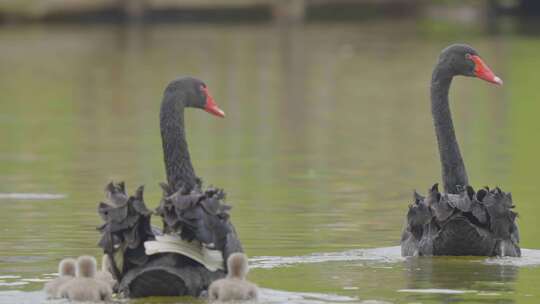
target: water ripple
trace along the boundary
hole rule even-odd
[[[264,256],[254,257],[250,259],[250,267],[253,268],[266,268],[265,269],[290,266],[296,264],[331,262],[354,261],[367,261],[387,263],[396,263],[405,259],[401,256],[401,251],[399,246],[392,247],[387,247],[368,249],[358,249],[339,252],[317,253],[301,256],[292,256],[288,257],[274,256]]]
[[[400,292],[416,293],[437,294],[458,294],[471,293],[475,293],[478,291],[474,290],[462,290],[446,289],[442,289],[437,288],[433,289],[401,289],[397,291]]]
[[[351,303],[353,302],[358,303],[358,299],[354,297],[341,296],[337,295],[329,294],[315,293],[293,292],[261,288],[259,289],[261,302],[271,304],[282,303],[305,304],[330,303]]]
[[[49,200],[62,199],[67,197],[67,195],[63,194],[38,193],[0,193],[0,199],[26,200]]]
[[[498,257],[490,258],[486,259],[485,264],[498,265],[505,265],[521,267],[540,266],[540,250],[530,249],[522,249],[522,257]]]
[[[315,253],[302,256],[291,256],[287,257],[279,256],[258,256],[250,259],[250,267],[268,269],[282,267],[286,267],[297,264],[355,261],[365,261],[385,263],[397,263],[406,259],[401,254],[400,246],[395,246],[391,247],[385,247],[369,249],[358,249],[339,252]],[[522,249],[522,257],[504,257],[486,258],[484,261],[485,264],[496,265],[507,265],[520,267],[535,266],[540,266],[540,250],[528,249]]]

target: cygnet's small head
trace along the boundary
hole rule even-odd
[[[247,274],[249,270],[248,265],[247,258],[245,254],[241,253],[238,252],[231,255],[229,257],[227,261],[228,271],[228,276],[234,278],[239,278],[244,279]]]
[[[72,258],[64,258],[59,264],[59,269],[58,271],[60,276],[75,276],[76,274],[76,260]]]
[[[97,264],[96,259],[92,256],[80,256],[77,260],[77,269],[76,273],[77,277],[82,277],[91,278],[95,276],[97,269]]]

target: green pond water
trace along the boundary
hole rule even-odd
[[[145,200],[150,209],[158,206],[161,193],[158,183],[164,179],[158,114],[162,91],[168,81],[179,75],[195,75],[204,80],[227,117],[221,120],[202,111],[190,110],[186,113],[188,139],[196,171],[208,185],[223,187],[233,208],[232,217],[252,266],[249,278],[263,288],[260,301],[264,303],[446,303],[539,303],[540,295],[540,239],[538,194],[540,107],[537,90],[540,82],[540,36],[520,33],[520,26],[507,21],[499,34],[490,34],[477,24],[398,20],[376,20],[354,23],[311,23],[303,26],[257,25],[155,25],[146,27],[98,26],[5,26],[0,28],[0,273],[0,303],[44,303],[43,282],[53,277],[60,258],[85,254],[99,255],[96,226],[101,223],[96,211],[98,202],[104,198],[103,187],[111,180],[125,180],[131,193],[140,183],[146,185]],[[498,185],[511,192],[518,209],[524,257],[520,259],[454,258],[400,258],[399,246],[401,229],[413,189],[424,191],[441,178],[429,104],[429,84],[432,68],[441,49],[452,42],[466,42],[474,46],[506,85],[499,88],[477,79],[457,78],[452,85],[451,100],[458,136],[473,186]],[[191,298],[132,300],[127,303],[199,303]],[[153,224],[162,225],[156,216]]]

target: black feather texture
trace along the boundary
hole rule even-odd
[[[200,80],[192,77],[181,77],[170,82],[164,92],[160,112],[160,127],[166,174],[168,183],[162,184],[163,196],[156,213],[162,217],[164,234],[180,236],[185,241],[198,241],[203,247],[222,251],[224,262],[233,252],[241,252],[242,248],[228,212],[230,207],[224,204],[225,195],[223,190],[210,187],[204,191],[202,187],[202,183],[195,173],[189,152],[184,125],[184,108],[189,107],[203,109],[213,100],[206,89],[206,84]],[[98,211],[105,222],[99,229],[102,234],[100,245],[112,258],[114,269],[119,279],[119,292],[129,297],[199,295],[214,280],[226,276],[223,270],[211,271],[193,259],[175,252],[159,252],[149,256],[145,254],[144,242],[152,239],[163,233],[157,228],[150,226],[151,213],[144,204],[142,187],[138,189],[134,196],[127,196],[124,183],[110,183],[106,188],[107,202],[100,204]],[[196,246],[200,244],[190,244]]]
[[[415,192],[413,199],[414,203],[410,206],[407,215],[407,221],[403,231],[401,243],[403,256],[443,255],[466,256],[521,256],[521,251],[519,245],[519,233],[516,221],[517,213],[512,210],[514,206],[511,194],[503,192],[499,187],[494,189],[484,188],[477,192],[471,187],[457,187],[459,194],[440,193],[436,183],[425,198]]]
[[[123,182],[117,183],[111,182],[105,187],[106,197],[105,202],[99,203],[98,212],[105,223],[98,228],[101,234],[101,238],[98,244],[113,261],[113,271],[117,280],[120,281],[123,273],[128,269],[141,265],[147,262],[148,258],[145,254],[144,249],[144,241],[153,240],[154,236],[150,223],[150,219],[152,212],[146,207],[143,196],[144,187],[140,186],[133,196],[128,196]],[[121,260],[116,260],[121,256]]]
[[[181,188],[177,191],[173,192],[171,187],[164,183],[160,184],[163,190],[163,197],[158,208],[156,210],[156,214],[160,215],[163,220],[163,232],[169,234],[177,234],[183,239],[188,241],[197,240],[210,249],[221,250],[224,254],[224,260],[227,260],[229,254],[236,252],[243,252],[241,245],[233,225],[230,220],[230,214],[231,206],[225,204],[225,193],[222,189],[210,187],[203,191],[202,182],[198,179],[196,185],[190,189]]]
[[[218,270],[213,272],[187,257],[174,253],[162,253],[149,256],[145,254],[144,241],[155,240],[155,236],[163,232],[150,225],[150,218],[153,213],[146,206],[143,196],[143,186],[139,187],[133,196],[127,196],[124,183],[111,183],[106,186],[106,201],[99,203],[98,212],[105,223],[97,229],[102,233],[99,245],[111,258],[114,273],[119,283],[118,291],[126,296],[133,297],[175,295],[189,295],[196,296],[208,287],[211,282],[225,276],[226,272]],[[243,251],[240,241],[230,219],[230,206],[224,203],[225,194],[222,189],[210,187],[203,191],[201,180],[197,180],[196,185],[190,189],[183,188],[174,192],[168,184],[162,183],[163,197],[155,213],[162,217],[164,227],[163,233],[176,234],[186,241],[199,241],[207,248],[222,251],[224,261],[233,253]]]

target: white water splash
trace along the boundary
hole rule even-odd
[[[62,199],[67,197],[67,195],[63,194],[38,193],[0,193],[0,199],[24,200],[49,200]]]
[[[29,284],[29,282],[19,281],[15,281],[17,282],[0,282],[0,286],[20,286]]]
[[[267,269],[283,267],[287,267],[298,264],[333,262],[362,261],[378,263],[396,263],[406,260],[401,255],[400,245],[392,247],[387,247],[368,249],[358,249],[339,252],[316,253],[300,256],[291,256],[287,257],[279,256],[259,256],[250,258],[250,267]],[[540,250],[528,249],[522,249],[522,257],[485,258],[484,264],[499,265],[506,265],[520,267],[529,267],[540,266]],[[389,268],[382,265],[381,268]]]
[[[32,278],[24,278],[26,279],[21,279],[21,281],[34,283],[41,282],[47,282],[51,280],[49,279]]]
[[[414,293],[435,294],[458,294],[473,293],[477,293],[477,291],[475,290],[464,290],[444,289],[401,289],[397,291],[400,292]]]
[[[38,303],[57,304],[69,304],[68,299],[46,300],[46,294],[42,291],[37,291],[27,292],[16,290],[11,290],[9,291],[0,291],[0,303],[5,304],[34,304]]]
[[[250,259],[250,268],[263,268],[267,269],[281,267],[285,267],[298,264],[330,262],[351,261],[366,261],[388,263],[394,263],[405,260],[401,256],[401,251],[399,246],[395,246],[393,247],[388,247],[368,249],[358,249],[339,252],[317,253],[301,256],[292,256],[288,257],[274,256],[264,256],[254,257]]]
[[[303,304],[334,303],[359,303],[359,300],[357,298],[351,297],[328,294],[316,293],[294,292],[283,291],[270,289],[260,288],[259,291],[259,299],[261,303],[275,304],[280,303]]]
[[[522,249],[522,257],[500,257],[490,258],[486,259],[485,264],[498,265],[506,265],[519,267],[523,267],[540,266],[540,250],[530,249]]]
[[[256,303],[267,304],[326,304],[330,303],[379,304],[391,304],[387,302],[375,300],[370,300],[362,301],[354,297],[341,296],[332,294],[315,293],[305,292],[293,292],[269,289],[263,288],[259,288],[259,299]],[[0,291],[0,303],[34,304],[36,303],[59,304],[65,304],[70,303],[64,299],[53,300],[46,300],[46,295],[42,290],[38,291],[25,292],[23,291],[13,290],[11,291]],[[114,303],[132,303],[127,299],[115,299]],[[248,304],[252,302],[244,302]]]

